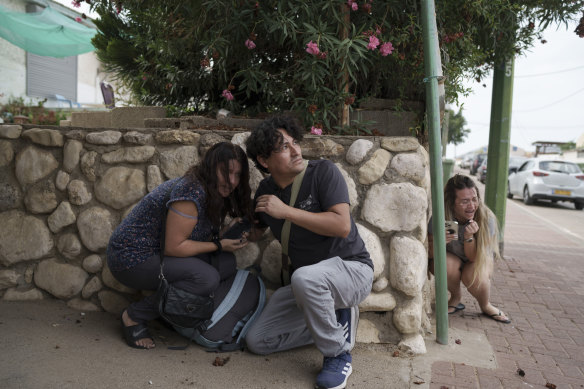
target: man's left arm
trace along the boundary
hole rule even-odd
[[[291,207],[284,203],[276,196],[267,197],[259,196],[256,211],[265,212],[274,218],[290,220],[294,224],[317,234],[325,236],[346,238],[351,230],[351,222],[348,190],[345,180],[336,166],[331,161],[322,161],[317,168],[316,175],[317,191],[316,196],[321,208],[320,213]]]

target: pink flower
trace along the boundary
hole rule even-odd
[[[76,22],[81,23],[82,22],[82,18],[78,17],[76,17],[75,20]]]
[[[367,48],[371,50],[375,50],[379,45],[380,43],[379,39],[375,36],[374,37],[373,35],[369,37],[369,42],[367,46]]]
[[[392,43],[390,42],[385,42],[387,43],[383,43],[380,48],[380,52],[382,56],[386,56],[390,54],[391,54],[394,49]]]
[[[252,40],[248,39],[245,42],[245,46],[250,50],[254,49],[255,47],[256,49],[256,46],[254,42]]]
[[[311,134],[316,135],[322,135],[322,129],[318,127],[312,126],[311,129]]]
[[[318,58],[321,59],[326,59],[327,57],[328,52],[321,52],[318,54]]]
[[[314,55],[318,55],[320,51],[318,47],[318,44],[311,41],[305,46],[307,46],[306,51],[307,52],[310,54]]]
[[[73,0],[72,3],[72,4],[75,8],[79,8],[81,5],[81,1],[79,0]]]
[[[230,101],[234,100],[234,97],[231,92],[227,89],[225,89],[224,91],[223,89],[222,95],[226,100]]]
[[[353,11],[357,11],[358,9],[358,4],[353,0],[348,0],[347,3],[347,4]]]
[[[371,4],[367,3],[363,5],[363,7],[367,13],[371,13],[371,8],[372,8]]]

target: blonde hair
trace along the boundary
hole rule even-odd
[[[475,261],[475,268],[471,285],[478,279],[480,284],[483,275],[490,277],[493,267],[494,259],[500,259],[499,244],[498,240],[499,234],[498,222],[494,214],[481,200],[480,194],[475,183],[470,177],[461,174],[457,174],[448,180],[444,190],[444,208],[446,220],[454,220],[454,208],[456,199],[457,191],[465,189],[474,189],[479,201],[476,213],[474,219],[479,226],[479,230],[476,235],[477,247]]]

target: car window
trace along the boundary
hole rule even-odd
[[[509,161],[509,166],[512,167],[516,167],[520,166],[524,161],[525,163],[525,158],[515,157],[511,157]]]
[[[540,169],[547,171],[560,173],[571,174],[579,173],[580,171],[579,167],[572,163],[561,161],[541,161],[539,165]]]
[[[530,169],[532,165],[533,167],[533,162],[531,161],[527,161],[521,165],[521,166],[518,171],[524,171]]]

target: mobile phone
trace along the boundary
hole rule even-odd
[[[242,234],[251,230],[251,222],[247,218],[243,218],[242,220],[234,224],[223,234],[222,238],[231,239],[237,239],[241,238]]]
[[[458,234],[458,222],[454,221],[445,221],[445,232],[448,234]]]

